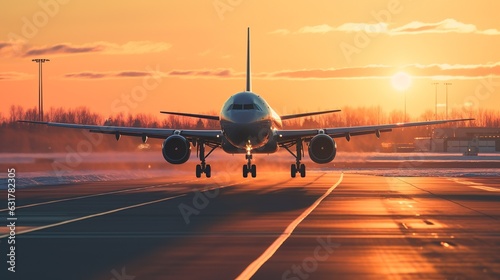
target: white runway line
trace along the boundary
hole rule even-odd
[[[467,181],[463,181],[459,179],[453,178],[452,177],[451,181],[465,185],[469,187],[487,191],[494,192],[500,192],[500,189],[483,185],[483,184]]]
[[[479,189],[492,192],[500,192],[500,189],[494,188],[495,187],[490,187],[482,185],[469,185],[468,187]]]
[[[157,203],[177,198],[185,196],[193,192],[188,192],[190,193],[186,193],[160,199],[128,206],[115,209],[86,216],[64,221],[56,223],[30,229],[22,231],[16,233],[16,236],[27,233],[37,231],[62,225],[84,220],[88,219],[118,212],[134,208],[140,207]],[[203,190],[203,192],[210,191],[216,189],[221,189],[239,184],[239,183],[235,183],[219,187]],[[0,235],[0,239],[4,238],[9,236],[9,232],[8,234]]]
[[[148,189],[150,188],[165,187],[171,185],[178,184],[182,184],[191,182],[194,180],[189,180],[191,181],[187,181],[178,183],[170,183],[158,185],[152,185],[134,188],[130,189],[120,190],[102,193],[97,194],[93,194],[75,197],[72,197],[55,200],[42,202],[26,205],[20,206],[16,206],[16,209],[26,208],[50,204],[61,202],[76,200],[88,198],[101,196],[120,193],[135,191]],[[0,209],[0,212],[4,212],[10,210],[7,208],[3,209]]]
[[[290,224],[278,238],[265,250],[263,254],[250,264],[236,279],[239,280],[243,280],[250,279],[260,268],[266,261],[270,259],[279,248],[291,235],[297,226],[329,195],[342,181],[343,177],[343,173],[341,173],[339,180],[332,186],[319,198],[308,208]]]
[[[41,230],[58,226],[75,222],[92,218],[105,215],[122,211],[143,206],[152,204],[168,200],[180,197],[187,195],[188,194],[183,194],[175,196],[142,203],[124,207],[103,212],[86,216],[73,219],[60,222],[30,229],[16,233],[16,235],[19,235],[27,233]],[[8,235],[10,234],[0,235],[0,239],[10,236]]]

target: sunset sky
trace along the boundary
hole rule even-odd
[[[183,1],[116,1],[38,0],[34,1],[1,1],[0,6],[2,24],[0,28],[0,90],[2,98],[0,113],[7,117],[12,104],[33,108],[38,105],[38,68],[32,58],[47,58],[52,60],[44,64],[44,102],[46,111],[51,107],[75,108],[83,105],[105,116],[121,113],[156,113],[161,110],[218,113],[224,101],[232,94],[244,89],[246,28],[251,27],[253,91],[261,95],[281,114],[320,109],[334,109],[346,106],[381,106],[384,111],[403,110],[404,103],[403,92],[407,95],[407,113],[415,117],[427,110],[435,110],[434,82],[438,82],[438,104],[445,104],[445,82],[453,83],[448,87],[450,108],[484,109],[498,109],[500,104],[500,1],[418,1],[414,0],[320,1],[259,1],[237,0]],[[401,71],[411,77],[410,87],[403,91],[394,85],[393,76]]]

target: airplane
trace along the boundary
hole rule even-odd
[[[348,142],[354,136],[372,134],[379,138],[382,133],[391,131],[396,128],[442,124],[452,122],[466,121],[474,119],[455,119],[363,126],[289,130],[283,129],[283,122],[290,119],[329,113],[339,112],[341,110],[330,110],[279,116],[262,97],[251,90],[250,51],[250,27],[247,32],[246,81],[246,89],[231,96],[223,103],[219,116],[180,112],[160,111],[161,113],[219,121],[220,129],[216,130],[197,130],[174,128],[150,128],[90,125],[22,120],[21,122],[67,128],[84,129],[94,133],[114,134],[118,141],[122,135],[140,137],[144,143],[150,138],[165,139],[162,145],[162,153],[165,160],[171,164],[184,164],[190,157],[192,147],[196,147],[196,152],[201,164],[196,165],[195,175],[199,179],[204,173],[207,178],[211,177],[212,170],[211,165],[206,163],[207,159],[217,147],[230,154],[244,154],[247,163],[243,165],[242,172],[243,177],[256,177],[257,173],[256,165],[252,163],[253,154],[271,154],[276,152],[281,148],[286,149],[295,159],[295,163],[291,164],[290,174],[293,179],[298,173],[302,177],[306,177],[306,166],[301,162],[304,151],[304,142],[308,147],[308,155],[314,163],[325,164],[330,162],[336,157],[337,147],[334,138],[345,137]],[[291,149],[295,145],[295,154]]]

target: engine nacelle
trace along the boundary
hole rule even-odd
[[[162,149],[162,154],[166,161],[172,164],[180,164],[185,163],[189,159],[191,151],[191,146],[189,141],[184,137],[180,135],[171,135],[163,142]]]
[[[308,151],[309,157],[316,163],[322,164],[331,162],[335,158],[336,152],[337,147],[335,141],[329,136],[325,134],[319,134],[315,136],[310,140]]]

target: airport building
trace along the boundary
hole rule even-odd
[[[459,127],[455,128],[437,128],[433,130],[432,137],[420,137],[414,139],[414,143],[415,151],[445,152],[456,153],[485,153],[500,152],[500,128],[476,127]]]

